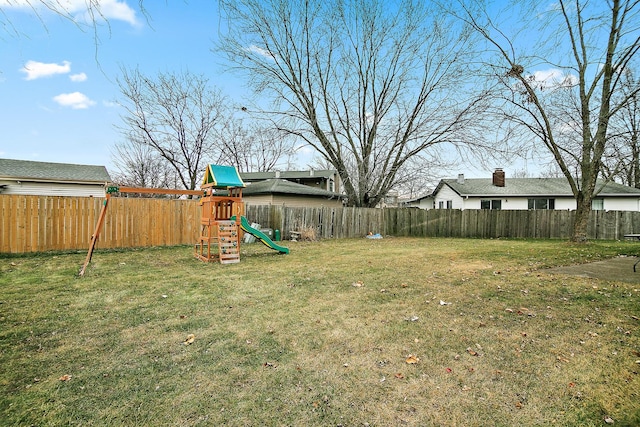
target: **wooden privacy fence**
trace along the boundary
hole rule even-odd
[[[389,208],[381,209],[349,208],[261,206],[248,204],[245,209],[248,220],[273,229],[279,229],[283,238],[288,239],[291,231],[314,230],[318,238],[347,238],[362,237],[369,233],[397,236],[485,238],[513,237],[518,238],[569,238],[574,217],[573,211],[443,210],[424,210],[413,208]],[[88,249],[104,199],[100,198],[0,195],[0,253],[17,253]],[[120,248],[194,244],[199,236],[200,208],[198,200],[150,199],[112,197],[96,248]],[[589,219],[588,237],[592,239],[622,239],[624,234],[640,233],[640,212],[593,211]]]
[[[54,250],[84,250],[88,249],[104,199],[87,197],[68,197],[0,195],[0,253],[40,252]],[[121,248],[191,244],[195,242],[199,234],[200,208],[196,200],[125,198],[111,197],[109,204],[104,225],[97,244],[97,248]]]
[[[287,237],[290,231],[308,228],[315,229],[317,236],[323,238],[345,238],[362,237],[369,233],[396,236],[481,238],[547,238],[570,239],[575,211],[539,210],[463,210],[441,209],[425,210],[414,208],[392,208],[378,209],[356,208],[304,208],[273,206],[248,206],[246,212],[249,219],[264,226],[282,230],[282,235]],[[590,215],[588,234],[589,239],[605,239],[612,240],[624,238],[624,234],[640,233],[640,212],[616,211],[593,211]]]

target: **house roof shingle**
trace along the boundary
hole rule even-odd
[[[486,178],[475,179],[471,179],[464,179],[461,183],[456,179],[442,179],[433,194],[435,194],[444,184],[448,185],[451,189],[461,196],[489,196],[493,197],[498,196],[539,196],[574,197],[568,182],[565,178],[516,178],[506,179],[504,188],[493,185],[491,178],[485,179]],[[599,196],[640,196],[640,189],[635,188],[612,182],[605,182],[599,180],[596,189]]]
[[[299,184],[283,179],[268,179],[263,181],[252,183],[243,190],[243,195],[250,196],[250,195],[269,194],[283,194],[329,198],[341,198],[345,196],[337,193],[310,186]]]
[[[41,162],[7,159],[0,159],[0,178],[30,181],[53,181],[76,182],[88,182],[103,183],[112,181],[105,166]]]

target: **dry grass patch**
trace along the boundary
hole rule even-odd
[[[291,255],[278,255],[261,245],[243,245],[240,265],[204,264],[193,258],[190,247],[97,253],[83,280],[75,276],[84,254],[0,258],[0,388],[0,417],[10,425],[350,425],[476,426],[493,425],[602,425],[608,416],[618,425],[640,425],[640,387],[639,290],[631,284],[547,274],[545,268],[605,258],[636,250],[626,242],[600,242],[577,246],[557,241],[535,241],[392,238],[289,243]]]

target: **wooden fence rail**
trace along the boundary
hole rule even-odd
[[[245,207],[248,220],[280,231],[283,238],[288,239],[291,231],[313,229],[318,238],[349,238],[362,237],[370,232],[396,236],[484,238],[510,237],[521,238],[548,238],[569,239],[575,212],[569,211],[422,210],[414,208],[387,208],[383,209],[314,207],[304,208],[276,206],[253,206],[249,204]],[[20,253],[88,249],[104,198],[0,195],[0,253]],[[111,197],[103,230],[97,243],[97,248],[118,248],[194,244],[199,234],[200,207],[197,200],[146,199]],[[588,237],[592,239],[622,239],[626,233],[640,233],[640,212],[593,211],[589,220]]]

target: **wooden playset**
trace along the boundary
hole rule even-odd
[[[223,264],[236,263],[240,261],[240,249],[241,233],[240,220],[244,213],[244,204],[242,200],[242,190],[245,186],[235,167],[214,165],[207,166],[201,188],[205,193],[200,202],[202,208],[200,236],[195,246],[195,256],[205,262],[218,261]],[[224,190],[217,193],[216,190]]]
[[[240,244],[243,232],[250,233],[267,246],[281,253],[288,254],[290,249],[281,246],[274,242],[265,234],[259,230],[252,227],[244,216],[244,204],[242,200],[242,190],[245,185],[235,167],[209,164],[207,167],[200,190],[157,189],[149,188],[121,187],[112,186],[107,189],[106,197],[99,216],[95,231],[92,236],[89,249],[84,263],[78,275],[83,276],[90,261],[105,220],[107,208],[112,194],[121,193],[149,193],[178,195],[201,196],[200,202],[202,209],[200,222],[201,228],[200,235],[195,245],[195,257],[207,262],[218,261],[223,264],[240,262]]]

